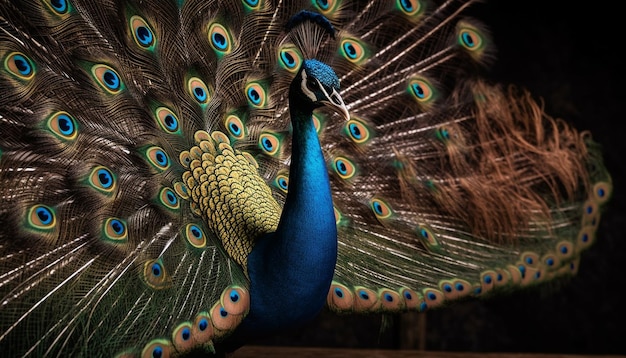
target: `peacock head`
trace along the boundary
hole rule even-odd
[[[298,74],[294,79],[291,85],[290,91],[290,95],[296,97],[300,105],[306,107],[312,111],[313,109],[325,106],[337,112],[347,120],[350,118],[349,113],[339,93],[340,85],[339,79],[331,67],[315,59],[309,59],[304,61]]]

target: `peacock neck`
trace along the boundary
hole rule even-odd
[[[277,230],[258,239],[248,258],[248,273],[250,280],[251,308],[248,315],[227,346],[233,348],[256,336],[261,332],[269,333],[277,329],[300,324],[314,318],[325,304],[327,295],[334,273],[337,255],[337,232],[327,169],[312,118],[312,108],[308,110],[295,101],[290,101],[291,120],[293,125],[292,148],[292,156],[289,179],[289,189]]]
[[[286,247],[290,248],[294,245],[302,250],[294,259],[304,266],[309,265],[311,276],[318,276],[320,265],[324,266],[330,275],[328,283],[332,277],[336,260],[337,248],[337,232],[327,169],[315,127],[312,118],[312,110],[303,109],[296,103],[291,103],[290,108],[292,119],[293,132],[292,143],[292,155],[289,179],[289,189],[277,232],[286,234]],[[307,256],[319,262],[306,262]]]

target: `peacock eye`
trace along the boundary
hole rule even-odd
[[[309,90],[314,91],[318,89],[318,82],[313,79],[307,79],[306,85]]]

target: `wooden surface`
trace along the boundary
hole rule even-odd
[[[310,357],[325,357],[336,358],[340,357],[393,358],[399,357],[408,358],[443,358],[447,357],[456,358],[477,358],[481,357],[492,358],[589,358],[626,357],[626,356],[610,355],[583,355],[561,354],[497,353],[471,353],[449,352],[435,352],[411,350],[378,350],[356,349],[311,348],[305,347],[282,347],[260,346],[245,346],[237,351],[231,358],[240,358],[299,357],[305,358]]]

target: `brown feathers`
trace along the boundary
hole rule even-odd
[[[511,87],[506,93],[498,87],[479,82],[471,86],[476,105],[473,125],[467,119],[457,126],[447,129],[451,138],[445,145],[449,163],[442,165],[442,172],[448,174],[441,185],[434,186],[433,197],[443,215],[460,218],[465,221],[473,234],[497,241],[503,240],[508,241],[527,234],[525,230],[532,223],[550,232],[551,210],[557,210],[571,200],[580,200],[581,191],[589,187],[585,164],[587,160],[586,149],[581,135],[562,121],[549,118],[527,92],[520,93]]]

